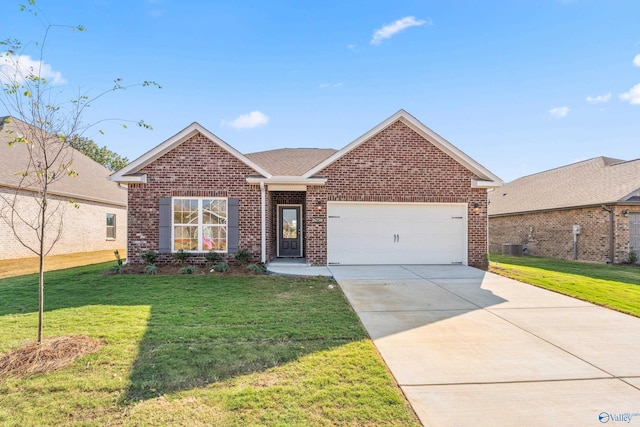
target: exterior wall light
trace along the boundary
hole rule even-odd
[[[315,204],[314,209],[319,212],[320,211],[322,210],[322,201],[318,200]]]

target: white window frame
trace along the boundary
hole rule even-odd
[[[116,240],[116,214],[108,213],[106,213],[106,219],[105,217],[106,223],[106,239],[107,241],[111,241]],[[113,218],[113,224],[112,226],[108,224],[108,220],[111,215]],[[113,229],[113,235],[111,238],[109,235],[109,228]]]
[[[198,248],[195,250],[184,250],[184,252],[193,253],[199,253],[208,252],[208,250],[203,249],[203,226],[224,227],[226,236],[226,250],[216,250],[213,252],[222,253],[228,253],[228,246],[229,242],[228,237],[228,219],[229,211],[228,198],[220,197],[172,197],[171,202],[171,252],[174,253],[178,251],[175,247],[175,229],[176,225],[174,222],[175,217],[174,208],[174,204],[176,200],[197,200],[197,205],[198,217],[197,228]],[[203,200],[221,200],[225,202],[225,210],[227,214],[226,223],[224,224],[203,224]],[[177,224],[179,226],[186,224]]]

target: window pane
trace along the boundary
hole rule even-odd
[[[214,227],[208,226],[203,226],[203,236],[202,240],[203,250],[206,251],[213,250],[217,250],[217,244]]]
[[[116,215],[114,214],[106,214],[106,238],[109,239],[115,239],[115,221]]]
[[[197,238],[198,226],[174,226],[174,250],[183,250],[194,251],[198,249],[198,236]]]
[[[226,199],[204,199],[203,202],[203,224],[226,224]]]
[[[226,228],[223,226],[204,226],[203,229],[203,250],[226,251]]]
[[[282,208],[282,238],[295,239],[297,238],[297,226],[298,228],[297,219],[297,209],[293,208]]]
[[[198,199],[174,199],[173,205],[174,219],[174,224],[197,224],[198,218]]]

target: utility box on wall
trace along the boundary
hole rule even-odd
[[[504,255],[515,256],[521,256],[523,252],[523,244],[505,243],[502,246],[502,254]]]
[[[573,224],[573,233],[574,235],[578,235],[581,234],[582,230],[582,226],[580,225],[575,224],[574,226]]]

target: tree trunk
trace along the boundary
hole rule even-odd
[[[39,258],[39,300],[38,323],[38,327],[37,342],[39,346],[42,342],[43,324],[44,302],[44,273],[45,249],[46,214],[48,205],[47,194],[47,185],[45,182],[45,190],[43,196],[43,201],[41,207],[41,226]]]
[[[44,301],[44,255],[41,251],[39,258],[39,302],[38,325],[38,332],[37,343],[42,344],[43,321]]]

